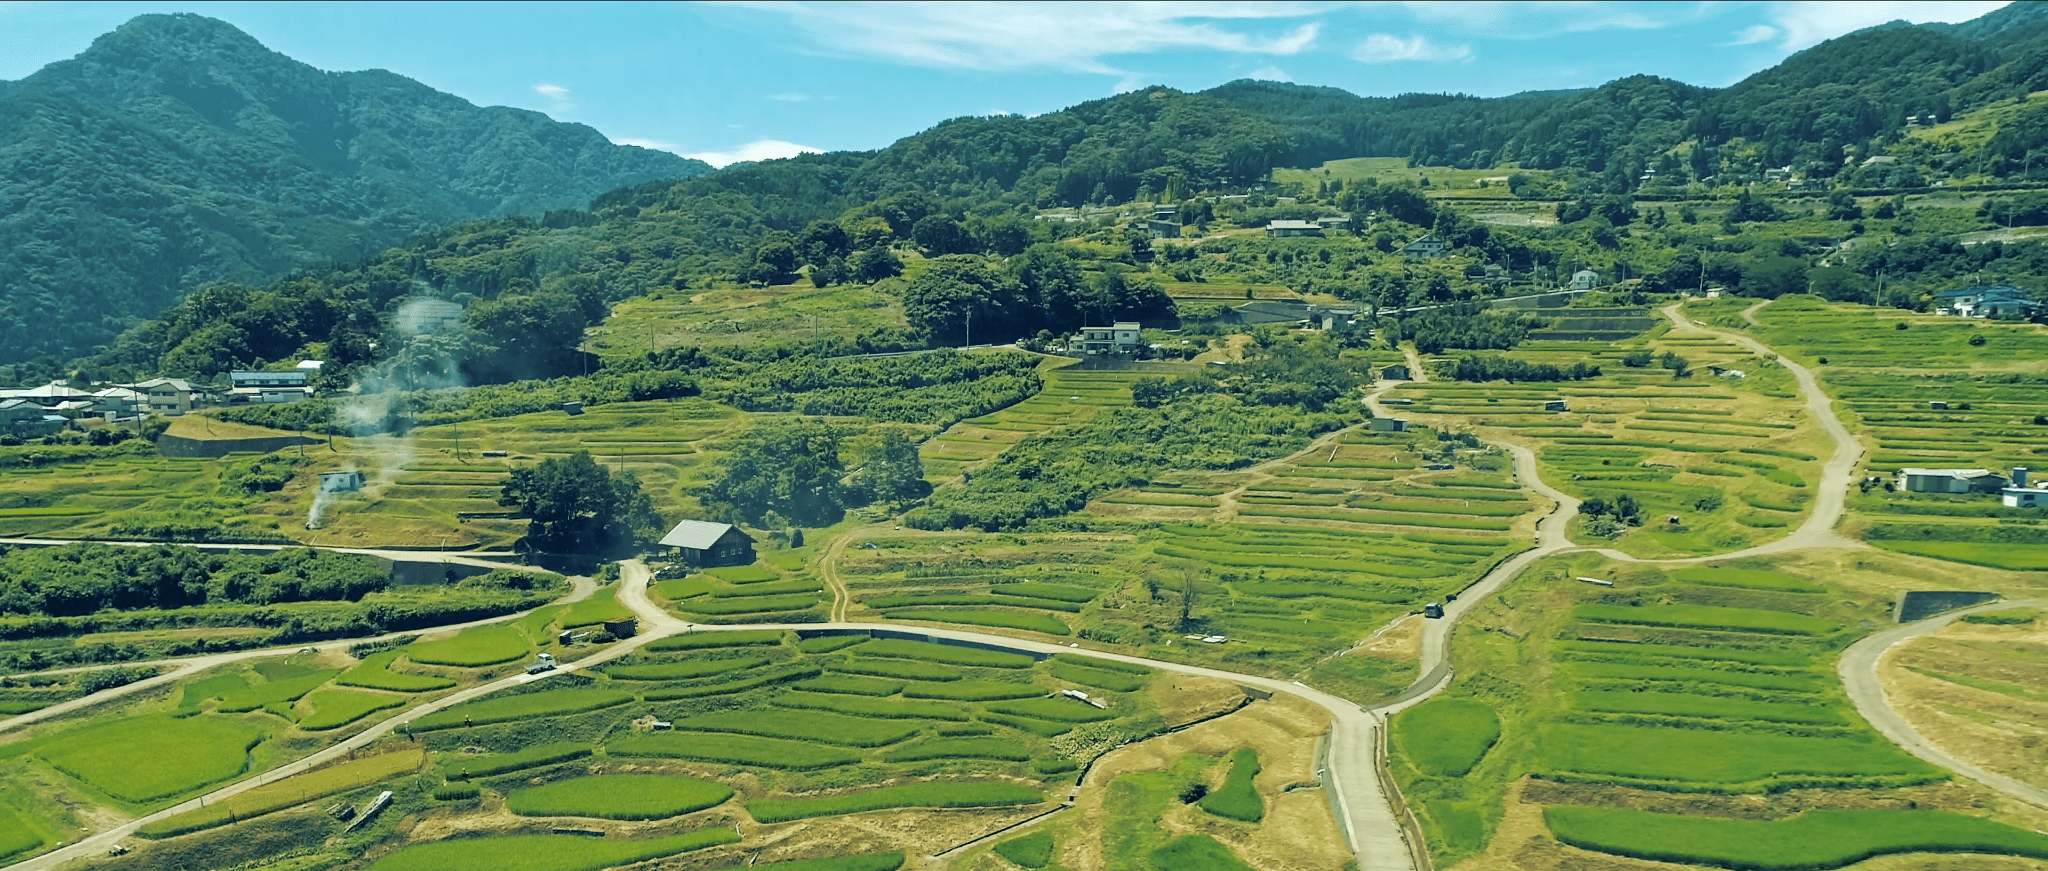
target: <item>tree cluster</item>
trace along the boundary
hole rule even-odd
[[[629,472],[605,470],[588,452],[579,450],[565,457],[545,459],[534,465],[511,470],[501,488],[500,505],[515,506],[531,519],[524,544],[543,553],[608,557],[630,553],[637,544],[660,533],[662,521],[636,476]]]

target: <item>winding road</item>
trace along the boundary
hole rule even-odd
[[[1446,606],[1444,619],[1424,621],[1419,677],[1407,691],[1371,709],[1298,683],[1092,649],[945,628],[844,622],[846,591],[828,565],[825,576],[834,593],[833,623],[779,626],[757,624],[697,626],[675,616],[646,598],[649,570],[639,561],[624,562],[617,600],[640,616],[642,633],[547,674],[512,676],[459,691],[388,719],[312,755],[9,867],[23,871],[43,871],[76,858],[103,853],[146,823],[197,808],[342,757],[392,733],[404,722],[499,690],[580,671],[629,654],[653,640],[683,632],[776,628],[910,631],[931,637],[996,645],[1036,653],[1068,653],[1145,665],[1160,670],[1220,679],[1266,691],[1296,696],[1326,709],[1333,719],[1327,765],[1342,827],[1362,871],[1418,871],[1413,853],[1424,846],[1410,843],[1382,786],[1378,754],[1385,717],[1439,694],[1453,678],[1449,639],[1462,617],[1536,561],[1554,554],[1589,550],[1613,559],[1646,563],[1694,563],[1807,549],[1862,546],[1835,533],[1861,448],[1837,416],[1812,372],[1749,337],[1709,328],[1687,319],[1675,304],[1661,311],[1678,327],[1719,336],[1779,362],[1796,377],[1809,412],[1836,445],[1818,484],[1814,509],[1796,531],[1776,541],[1725,554],[1675,559],[1641,559],[1611,549],[1579,547],[1568,538],[1568,526],[1580,502],[1542,481],[1535,454],[1527,446],[1497,440],[1511,454],[1519,480],[1554,506],[1536,525],[1533,546],[1498,564]],[[1932,747],[1892,709],[1876,678],[1882,654],[1903,641],[1936,630],[1965,611],[1873,634],[1847,650],[1838,666],[1855,706],[1882,734],[1924,759],[2022,800],[2048,807],[2048,793],[1975,767]],[[293,647],[163,661],[174,670],[158,677],[0,723],[0,732],[164,683],[236,659],[288,653]],[[349,549],[354,553],[418,559],[418,552]],[[1376,416],[1400,416],[1380,406],[1381,389],[1364,400]],[[1412,351],[1406,353],[1412,373],[1423,381],[1421,362]],[[572,601],[592,592],[586,579],[568,597]],[[512,619],[515,615],[432,630],[438,631]],[[841,554],[853,538],[837,540],[827,554]],[[493,555],[470,554],[449,559],[476,562]],[[2028,604],[2013,602],[1982,606],[1971,611]]]

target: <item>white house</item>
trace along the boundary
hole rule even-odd
[[[1266,229],[1268,237],[1300,237],[1304,236],[1315,237],[1323,235],[1323,227],[1315,223],[1296,220],[1275,220],[1267,225]]]
[[[1574,273],[1568,286],[1568,290],[1590,290],[1601,285],[1601,276],[1596,272],[1589,269],[1583,269]]]
[[[1138,355],[1143,349],[1141,326],[1138,322],[1117,322],[1108,327],[1084,327],[1080,332],[1080,351],[1090,355]]]
[[[1439,259],[1447,256],[1449,246],[1441,237],[1434,233],[1429,233],[1403,246],[1399,251],[1403,256],[1412,259]]]
[[[1990,319],[2028,319],[2041,312],[2043,308],[2023,291],[2008,285],[1975,287],[1946,291],[1938,295],[1935,301],[1937,314]]]

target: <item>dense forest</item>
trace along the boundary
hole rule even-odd
[[[49,65],[20,82],[0,82],[0,265],[0,308],[12,315],[0,324],[0,364],[48,354],[68,359],[104,341],[205,283],[226,279],[260,282],[300,268],[360,259],[421,231],[478,216],[527,214],[582,205],[601,192],[647,180],[681,178],[709,171],[707,164],[665,153],[612,144],[594,129],[507,107],[482,108],[386,71],[328,73],[275,53],[226,23],[190,14],[140,16],[100,38],[78,57]]]

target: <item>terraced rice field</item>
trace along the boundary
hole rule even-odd
[[[995,413],[962,421],[926,441],[919,451],[927,480],[935,484],[954,479],[966,468],[993,457],[1029,437],[1057,427],[1079,423],[1103,411],[1130,404],[1129,382],[1152,373],[1127,370],[1086,370],[1075,368],[1068,358],[1048,358],[1039,368],[1045,384],[1037,395]]]
[[[822,618],[832,602],[823,582],[803,567],[789,571],[764,563],[749,566],[713,568],[685,577],[659,582],[651,590],[676,611],[699,623],[809,622]]]

